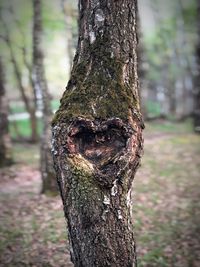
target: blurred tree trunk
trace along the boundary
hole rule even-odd
[[[5,42],[6,43],[10,53],[11,61],[18,86],[18,88],[20,92],[23,103],[24,101],[25,108],[30,117],[31,137],[31,142],[36,143],[38,140],[37,124],[36,109],[34,104],[32,105],[31,101],[27,95],[26,92],[26,90],[23,85],[22,80],[22,76],[19,65],[16,59],[15,53],[14,52],[13,47],[8,28],[1,15],[0,17],[1,21],[4,27],[4,30],[5,36],[1,36],[2,38]]]
[[[142,36],[142,32],[140,18],[138,14],[137,16],[137,29],[139,42],[138,43],[137,49],[138,67],[138,71],[139,83],[140,87],[139,94],[141,106],[141,111],[144,121],[147,117],[147,108],[146,110],[147,102],[148,98],[145,96],[149,96],[148,95],[147,85],[145,77],[146,76],[145,61],[145,51]]]
[[[9,165],[12,163],[11,148],[11,140],[9,135],[9,131],[8,112],[8,101],[6,96],[5,87],[5,80],[3,63],[1,57],[0,60],[0,167]]]
[[[198,38],[196,50],[196,57],[197,67],[195,80],[194,99],[194,126],[195,132],[196,132],[200,133],[200,1],[197,0],[197,28]]]
[[[136,266],[135,244],[132,231],[131,212],[132,208],[131,201],[131,187],[136,170],[139,166],[143,143],[142,134],[143,123],[140,110],[138,91],[137,56],[136,49],[137,45],[136,22],[137,4],[136,0],[113,1],[114,0],[98,1],[93,0],[89,1],[79,0],[79,40],[70,79],[61,101],[61,105],[53,120],[53,133],[52,148],[58,180],[66,217],[68,222],[69,238],[72,247],[71,256],[75,266],[80,267],[106,266],[121,267]]]
[[[176,31],[177,39],[172,41],[173,48],[172,61],[182,72],[181,76],[176,78],[176,84],[180,84],[176,88],[177,94],[176,99],[177,105],[176,112],[176,117],[179,119],[183,119],[191,115],[193,111],[192,99],[192,84],[190,89],[188,85],[188,80],[193,81],[193,75],[190,57],[190,54],[186,51],[188,51],[188,45],[190,42],[187,37],[187,31],[184,18],[184,10],[182,0],[178,0],[175,6],[176,8],[176,13],[177,17],[176,22]]]
[[[77,16],[76,15],[69,0],[61,0],[61,3],[64,16],[66,25],[67,46],[67,53],[69,60],[70,70],[71,70],[74,54],[74,44],[73,27],[73,20],[75,20]]]
[[[39,92],[42,98],[42,116],[43,130],[41,140],[41,172],[43,184],[42,189],[42,193],[57,192],[57,183],[53,166],[53,162],[51,154],[51,137],[50,122],[52,117],[52,113],[50,97],[45,76],[44,67],[43,57],[42,42],[42,32],[41,9],[41,0],[33,0],[34,15],[33,34],[33,82],[35,90]]]
[[[38,140],[37,123],[36,110],[34,106],[35,105],[31,105],[30,100],[27,96],[25,92],[25,89],[22,83],[22,78],[21,73],[19,69],[19,67],[15,58],[14,53],[11,46],[11,42],[9,45],[10,46],[11,60],[13,65],[14,71],[17,80],[19,91],[20,89],[21,96],[25,106],[26,110],[28,113],[30,117],[31,136],[31,142],[36,143]]]

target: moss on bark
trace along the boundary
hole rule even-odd
[[[96,118],[104,120],[111,117],[118,117],[126,120],[130,109],[134,107],[137,108],[139,104],[133,93],[133,88],[130,88],[130,84],[124,82],[123,77],[123,72],[124,62],[113,56],[108,52],[104,51],[102,43],[106,46],[109,45],[104,38],[103,40],[97,38],[90,48],[91,52],[90,58],[87,57],[75,66],[72,71],[70,80],[61,100],[61,104],[59,109],[54,116],[53,123],[54,124],[58,121],[69,121],[74,118],[80,116],[89,119],[96,119]]]

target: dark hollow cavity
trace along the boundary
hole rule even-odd
[[[93,132],[91,129],[85,128],[81,129],[78,133],[74,135],[71,139],[72,142],[75,146],[76,153],[80,153],[82,155],[87,159],[93,163],[97,164],[98,165],[102,165],[107,163],[119,152],[124,148],[126,147],[127,136],[125,138],[122,132],[122,129],[114,128],[111,127],[104,131]]]

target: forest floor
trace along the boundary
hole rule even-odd
[[[145,151],[142,160],[142,165],[135,178],[133,206],[134,216],[134,230],[137,242],[138,260],[139,267],[200,267],[200,261],[200,142],[200,136],[193,134],[189,123],[176,124],[165,122],[146,124],[145,137]],[[0,169],[0,267],[7,267],[67,267],[74,266],[70,263],[70,259],[66,237],[66,225],[63,217],[62,204],[59,196],[54,197],[40,194],[41,182],[38,169],[39,155],[39,150],[37,146],[19,143],[14,145],[14,154],[15,164],[8,168]]]

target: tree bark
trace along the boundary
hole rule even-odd
[[[196,50],[196,71],[195,83],[194,94],[194,128],[195,132],[200,133],[200,81],[199,83],[200,75],[200,12],[200,3],[198,0],[197,2],[197,28],[198,38]]]
[[[12,163],[11,146],[11,141],[9,133],[8,113],[8,101],[6,96],[5,87],[5,78],[3,65],[1,57],[0,59],[0,167],[7,166],[11,164]]]
[[[140,111],[138,91],[137,56],[136,48],[137,44],[136,23],[137,4],[136,0],[121,0],[117,1],[109,0],[98,1],[94,0],[89,1],[79,0],[79,41],[69,82],[61,100],[61,105],[52,122],[53,140],[53,157],[66,218],[68,223],[69,237],[71,245],[71,258],[76,267],[108,266],[119,267],[136,266],[136,256],[131,217],[131,187],[136,170],[139,165],[143,145],[142,130],[144,126]]]
[[[57,192],[57,185],[55,173],[53,166],[53,162],[51,154],[51,135],[50,122],[52,118],[52,113],[51,106],[50,97],[45,76],[43,57],[42,40],[42,30],[41,7],[41,0],[33,0],[34,14],[33,37],[33,82],[35,90],[39,92],[42,98],[42,113],[43,131],[41,139],[41,148],[40,146],[41,151],[40,156],[42,181],[43,181],[42,189],[42,193]]]

